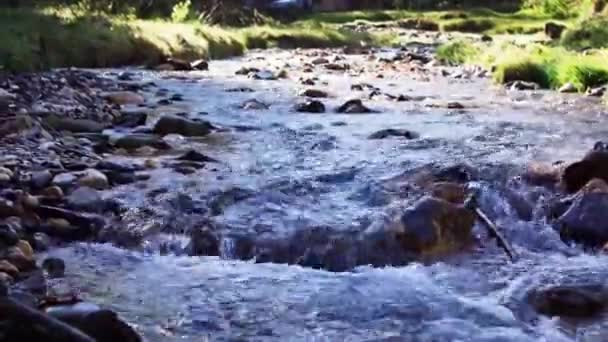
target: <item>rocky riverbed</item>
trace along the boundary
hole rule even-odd
[[[209,62],[209,70],[173,71],[176,61],[153,72],[141,69],[107,70],[63,70],[27,75],[0,76],[0,280],[4,304],[16,310],[13,314],[0,314],[0,333],[3,338],[60,340],[46,324],[32,330],[21,322],[37,318],[47,324],[63,321],[100,341],[145,339],[155,341],[208,338],[212,340],[503,341],[601,341],[606,332],[604,315],[606,260],[601,251],[608,238],[604,217],[608,187],[608,153],[603,143],[606,110],[598,98],[494,86],[483,68],[441,66],[433,57],[433,45],[413,42],[400,49],[272,50],[252,53],[240,59]],[[464,201],[474,193],[480,210],[494,222],[516,252],[512,264]],[[38,318],[23,313],[29,308],[40,314]]]

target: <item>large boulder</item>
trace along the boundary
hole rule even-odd
[[[363,257],[368,258],[370,263],[374,264],[383,263],[384,255],[380,257],[378,253],[392,255],[388,261],[392,263],[401,263],[416,259],[437,257],[460,251],[472,241],[472,231],[475,221],[475,213],[461,206],[451,203],[444,200],[432,197],[425,197],[388,222],[383,222],[370,226],[360,237],[367,252]]]
[[[203,120],[197,121],[191,120],[177,116],[170,115],[164,116],[159,119],[154,127],[153,132],[162,136],[170,134],[178,134],[189,137],[198,136],[204,136],[210,134],[214,127],[208,122]]]
[[[547,37],[553,40],[557,40],[561,38],[562,34],[566,29],[567,27],[564,25],[559,23],[551,22],[547,22],[545,25],[544,31]]]
[[[595,191],[593,192],[584,192],[577,195],[571,205],[556,221],[554,225],[559,232],[562,239],[567,242],[573,241],[589,247],[600,247],[608,242],[608,222],[606,214],[608,211],[608,193],[604,192]]]
[[[573,194],[579,190],[593,178],[598,178],[608,182],[608,150],[605,149],[602,143],[598,143],[591,152],[588,153],[581,161],[573,163],[566,167],[561,178],[562,183],[566,191]]]
[[[544,315],[551,316],[569,317],[586,318],[593,317],[606,307],[606,301],[608,297],[601,286],[587,285],[589,286],[555,286],[543,289],[536,290],[529,294],[529,301],[536,311]]]

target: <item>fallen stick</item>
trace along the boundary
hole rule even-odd
[[[95,342],[95,340],[77,329],[42,312],[24,305],[6,297],[0,299],[0,319],[6,319],[13,320],[31,327],[38,326],[42,327],[48,335],[49,341],[82,342]]]
[[[502,234],[501,234],[496,226],[478,206],[477,199],[475,195],[471,195],[465,203],[466,207],[474,211],[476,215],[485,226],[490,236],[496,239],[498,246],[502,248],[505,252],[509,258],[511,262],[514,262],[516,258],[516,254],[511,246]]]

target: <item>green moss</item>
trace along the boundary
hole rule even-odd
[[[478,48],[470,43],[463,41],[455,41],[439,46],[436,54],[439,61],[443,63],[450,64],[463,64],[472,60],[479,52]]]

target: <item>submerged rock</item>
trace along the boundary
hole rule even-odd
[[[401,137],[407,139],[415,139],[419,138],[419,134],[415,132],[405,129],[384,129],[374,133],[369,136],[369,139],[384,139],[390,137]]]
[[[117,314],[109,310],[104,310],[94,304],[82,302],[71,305],[67,305],[51,306],[46,309],[46,313],[55,318],[74,326],[99,342],[114,342],[118,341],[125,342],[140,342],[141,339],[134,329],[118,318]]]
[[[567,211],[556,221],[555,226],[559,231],[561,237],[565,242],[573,241],[591,247],[601,247],[608,242],[608,220],[606,220],[606,214],[608,211],[608,193],[604,192],[590,192],[579,194]]]
[[[354,99],[346,102],[342,105],[336,110],[337,113],[354,114],[374,113],[375,111],[372,110],[365,106],[361,100],[359,99]]]
[[[322,102],[315,100],[312,100],[308,101],[299,103],[294,106],[294,110],[297,112],[306,113],[324,113],[326,109],[325,110],[325,106]]]
[[[119,138],[113,143],[116,148],[121,148],[129,150],[135,150],[144,147],[151,147],[160,150],[165,150],[170,149],[171,146],[160,137],[156,135],[148,134],[128,134]]]
[[[513,81],[508,87],[512,90],[536,90],[540,89],[540,87],[537,83],[524,81]]]
[[[266,110],[270,108],[270,105],[267,104],[260,101],[256,99],[251,99],[244,102],[244,103],[240,105],[240,108],[246,110]]]
[[[298,95],[300,96],[314,98],[326,98],[329,96],[327,92],[322,90],[316,89],[308,89],[301,91]]]
[[[529,299],[530,304],[541,314],[549,316],[557,316],[583,318],[589,318],[595,316],[606,307],[607,297],[603,290],[602,286],[553,286],[545,289],[534,291],[530,294]]]
[[[65,263],[61,258],[50,257],[45,259],[42,263],[42,267],[46,273],[50,278],[62,278],[65,274]]]
[[[202,120],[198,121],[191,120],[177,116],[170,116],[164,116],[159,119],[155,125],[153,131],[156,134],[164,136],[170,134],[179,134],[188,137],[208,135],[215,128],[207,121]]]
[[[102,95],[106,100],[114,104],[123,105],[133,104],[136,105],[145,103],[145,98],[141,95],[137,93],[128,91],[119,91],[117,92],[111,92],[103,94]]]

